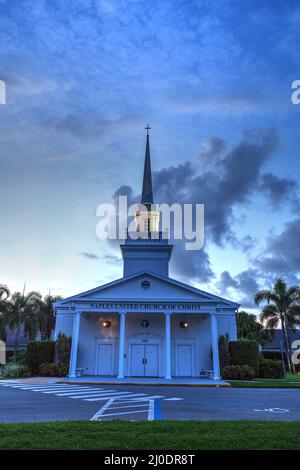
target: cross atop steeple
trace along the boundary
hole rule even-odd
[[[151,128],[148,123],[146,127],[145,128],[145,129],[147,132],[147,136],[149,136],[149,130],[151,130]]]

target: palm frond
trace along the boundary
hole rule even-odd
[[[260,316],[260,321],[263,322],[269,318],[274,317],[278,317],[279,315],[278,309],[276,305],[274,304],[267,304],[269,305],[265,305],[262,310]]]
[[[272,331],[274,338],[274,334],[273,330],[274,330],[278,327],[279,323],[279,318],[274,316],[275,317],[270,317],[266,322],[266,327],[267,329]],[[269,333],[271,333],[270,331]],[[271,337],[271,334],[270,335]]]
[[[281,278],[277,278],[273,286],[273,290],[276,295],[281,296],[286,295],[287,291],[287,285],[285,281]]]
[[[254,298],[256,305],[258,305],[263,301],[269,301],[270,297],[272,294],[273,293],[269,290],[262,290],[258,292],[257,292]]]
[[[2,284],[0,284],[0,298],[3,302],[4,301],[8,299],[10,295],[10,291],[8,287],[6,285]]]

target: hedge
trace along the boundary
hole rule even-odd
[[[58,377],[66,377],[68,374],[69,369],[69,365],[67,364],[43,363],[39,366],[39,375],[43,376]]]
[[[39,368],[40,364],[45,363],[51,363],[54,361],[55,347],[55,342],[51,340],[47,340],[43,341],[29,341],[26,351],[26,362],[28,366],[33,374],[37,374],[39,372]]]
[[[280,361],[268,359],[260,358],[259,367],[259,377],[262,378],[276,379],[280,379],[284,377],[284,371],[282,366],[282,362]]]
[[[267,359],[276,360],[282,360],[282,353],[279,351],[262,351],[262,354],[263,358]]]
[[[249,365],[257,374],[259,367],[259,350],[257,342],[252,340],[240,340],[236,341],[229,341],[228,345],[230,356],[230,361],[231,365]]]
[[[255,378],[255,372],[253,368],[247,365],[231,365],[223,368],[222,373],[222,378],[226,380],[250,380]]]

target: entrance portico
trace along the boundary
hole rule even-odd
[[[69,375],[72,379],[77,376],[79,371],[87,375],[111,376],[120,379],[127,377],[138,377],[142,378],[159,377],[169,380],[175,377],[210,377],[216,380],[220,379],[219,357],[218,350],[218,333],[217,316],[221,306],[208,306],[202,303],[188,302],[178,302],[171,304],[135,301],[122,303],[122,309],[119,309],[120,304],[115,302],[84,302],[80,301],[80,305],[73,305],[70,309],[68,314],[72,319],[72,344]]]

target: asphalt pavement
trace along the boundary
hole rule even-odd
[[[47,421],[123,419],[136,420],[220,420],[251,419],[300,421],[300,390],[292,389],[252,389],[169,386],[140,386],[110,385],[93,386],[73,385],[49,383],[26,383],[18,381],[12,382],[2,381],[0,385],[0,422],[40,422]]]

